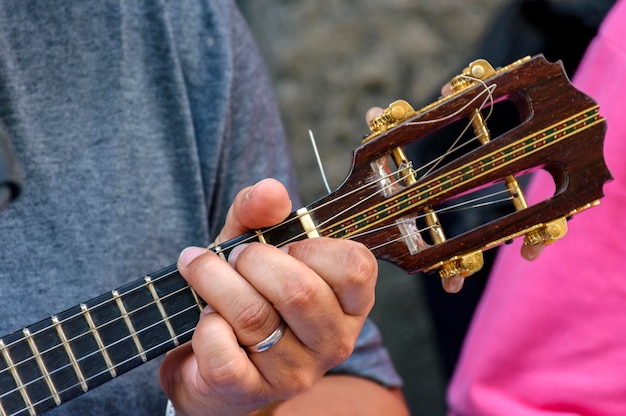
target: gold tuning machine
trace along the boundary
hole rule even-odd
[[[457,92],[477,84],[477,80],[484,80],[496,74],[496,71],[490,63],[483,59],[478,59],[469,64],[462,72],[462,73],[456,76],[450,81],[450,85],[453,91]]]
[[[565,217],[562,217],[544,224],[540,224],[535,228],[527,233],[524,238],[524,245],[535,245],[539,244],[548,245],[565,236],[567,232],[567,222]]]
[[[465,278],[473,274],[481,269],[484,263],[482,250],[476,250],[476,251],[453,257],[451,259],[437,263],[423,271],[428,272],[438,269],[439,277],[444,278],[461,277]]]
[[[386,109],[384,109],[382,114],[370,121],[369,125],[372,135],[366,137],[363,141],[367,141],[371,138],[384,132],[397,125],[403,121],[415,115],[417,113],[408,102],[403,100],[397,100],[389,105]]]

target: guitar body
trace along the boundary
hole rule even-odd
[[[603,143],[606,125],[595,102],[572,86],[561,65],[547,62],[541,55],[496,70],[483,60],[476,61],[452,81],[453,93],[417,111],[404,101],[394,102],[371,124],[372,132],[354,152],[352,168],[346,181],[331,194],[293,213],[285,222],[269,229],[253,231],[211,249],[224,256],[238,244],[255,240],[278,246],[302,239],[320,237],[347,238],[362,242],[380,259],[392,262],[410,273],[422,270],[437,271],[441,277],[467,276],[481,267],[483,251],[521,236],[527,244],[550,244],[565,235],[567,218],[598,203],[603,194],[602,187],[611,177],[603,159]],[[0,416],[40,415],[190,340],[204,305],[173,265],[0,338]],[[439,217],[451,208],[472,208],[486,202],[470,197],[494,186],[503,186],[504,202],[512,207],[508,213],[453,236],[447,236],[445,222]],[[424,169],[413,167],[404,149],[455,123],[465,124],[470,139],[454,141],[448,152]],[[553,177],[554,194],[529,207],[516,178],[541,169]],[[492,138],[488,123],[492,105],[506,102],[514,107],[520,123]]]

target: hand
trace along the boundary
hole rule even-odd
[[[308,389],[328,371],[346,359],[351,353],[363,323],[373,304],[377,270],[377,264],[372,254],[361,244],[339,239],[316,238],[293,243],[282,249],[259,243],[245,245],[233,250],[227,262],[208,250],[197,248],[185,249],[179,259],[179,271],[209,306],[202,315],[190,344],[179,347],[168,354],[161,367],[160,376],[162,386],[177,410],[177,415],[221,414],[243,415],[274,402],[288,399]],[[284,219],[292,209],[286,190],[275,180],[265,180],[239,193],[230,209],[226,223],[216,242],[222,242],[256,228],[272,226]],[[253,345],[264,339],[279,326],[282,318],[287,326],[283,337],[271,348],[262,352],[248,352],[240,346]]]

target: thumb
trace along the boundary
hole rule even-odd
[[[287,217],[290,213],[292,209],[292,204],[286,189],[279,181],[270,178],[261,181],[253,186],[245,188],[238,193],[228,212],[225,225],[216,240],[217,242],[221,242],[231,239],[251,230],[276,225]]]

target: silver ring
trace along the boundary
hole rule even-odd
[[[262,352],[267,350],[273,346],[281,339],[285,332],[286,328],[285,322],[281,320],[281,322],[277,328],[266,338],[258,343],[251,346],[246,346],[244,347],[247,352],[252,353]]]

